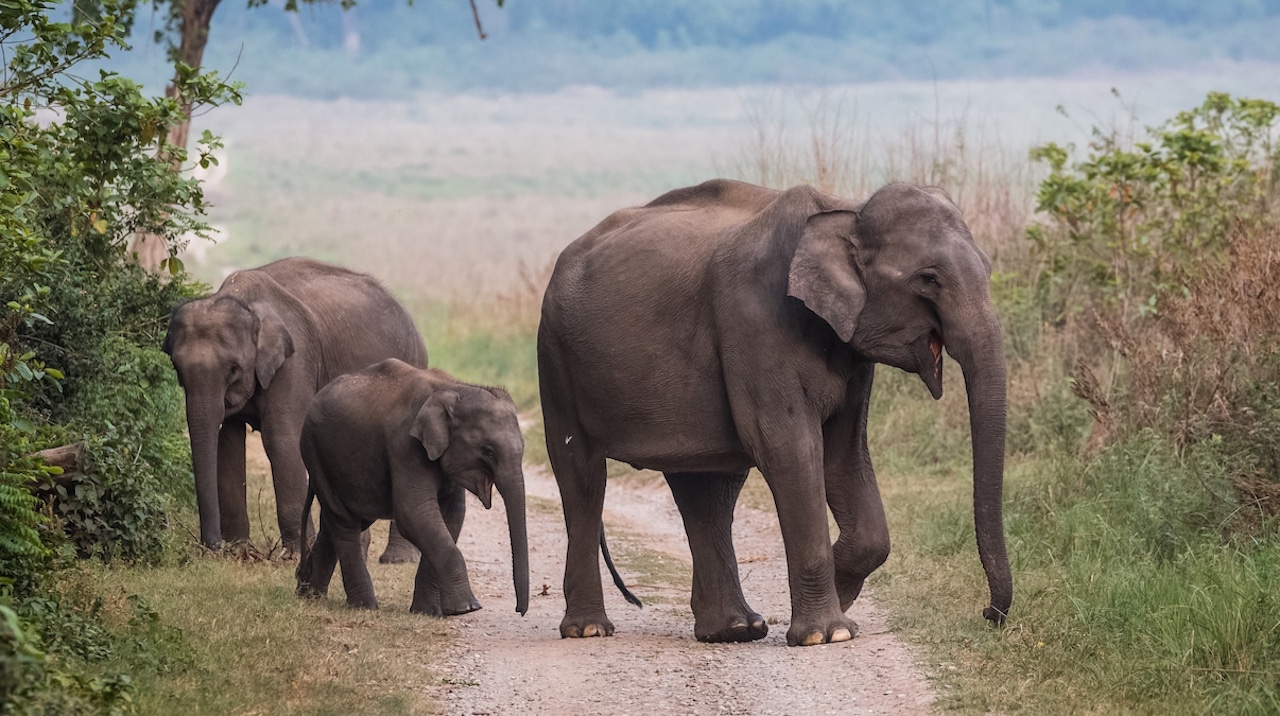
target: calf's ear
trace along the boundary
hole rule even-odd
[[[459,397],[455,391],[443,390],[432,394],[421,406],[410,429],[410,436],[420,441],[426,450],[429,459],[434,461],[439,459],[449,446],[453,409]]]

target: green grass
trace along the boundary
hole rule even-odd
[[[926,648],[934,676],[944,684],[942,707],[967,712],[1059,712],[1069,703],[1071,712],[1198,713],[1274,713],[1280,706],[1280,601],[1275,589],[1280,552],[1276,543],[1225,543],[1220,528],[1230,513],[1229,489],[1211,450],[1175,452],[1162,438],[1148,433],[1112,446],[1091,462],[1048,448],[1033,455],[1014,453],[1007,470],[1005,521],[1015,588],[1013,611],[1005,628],[991,628],[979,616],[988,594],[974,544],[967,448],[948,462],[919,461],[935,454],[930,444],[952,442],[937,435],[901,433],[909,438],[875,448],[895,548],[890,560],[871,580],[872,589],[904,636]],[[885,423],[929,423],[922,413],[938,411],[927,399],[905,400],[898,394],[878,403],[871,430]]]
[[[525,302],[514,307],[495,301],[484,303],[451,303],[431,302],[413,312],[428,348],[430,366],[447,371],[460,380],[477,384],[500,385],[508,390],[520,410],[530,410],[538,405],[538,389],[536,359],[537,311]],[[512,318],[503,325],[498,324],[507,316]]]
[[[213,555],[203,554],[192,537],[171,548],[166,564],[155,567],[107,566],[91,563],[67,576],[79,591],[106,599],[106,619],[123,629],[128,600],[138,599],[152,612],[154,624],[120,641],[138,648],[121,650],[113,668],[132,677],[139,714],[397,714],[430,712],[436,704],[423,686],[439,682],[434,668],[449,640],[444,621],[407,613],[413,583],[414,566],[369,564],[384,607],[376,612],[346,608],[340,573],[336,575],[327,601],[303,601],[294,596],[296,563],[260,558],[279,546],[273,495],[257,434],[250,434],[248,489],[253,546]],[[170,514],[177,532],[187,532],[196,522],[193,512]],[[386,523],[375,525],[374,550],[385,542]]]

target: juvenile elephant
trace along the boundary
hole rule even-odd
[[[537,347],[547,446],[564,505],[568,542],[562,637],[612,634],[602,597],[596,545],[606,484],[605,458],[664,472],[685,525],[693,558],[692,606],[698,640],[747,642],[767,635],[766,622],[744,600],[731,535],[734,504],[750,467],[759,467],[773,494],[787,554],[792,611],[787,644],[809,645],[850,639],[858,629],[845,615],[869,574],[885,561],[890,550],[885,518],[867,446],[867,414],[876,362],[918,374],[936,399],[942,395],[942,348],[961,365],[967,386],[972,433],[975,520],[979,552],[991,592],[985,618],[1002,622],[1012,602],[1012,585],[1003,536],[1002,500],[1006,391],[1000,328],[989,297],[990,262],[974,242],[958,210],[944,194],[901,183],[889,184],[860,205],[802,186],[780,192],[735,181],[717,180],[667,193],[645,206],[617,211],[562,251],[545,294]],[[828,534],[827,507],[840,527],[834,549]]]
[[[202,543],[211,548],[249,537],[246,487],[245,426],[260,430],[272,471],[277,517],[285,549],[297,551],[307,478],[297,443],[307,408],[318,390],[336,377],[392,356],[425,368],[428,356],[421,337],[408,313],[373,277],[305,258],[289,258],[229,275],[215,294],[184,303],[174,311],[162,349],[170,356],[185,394]],[[410,561],[416,557],[414,549],[394,528],[383,561]]]
[[[528,608],[529,578],[522,457],[524,445],[513,401],[503,389],[462,384],[440,370],[422,370],[391,358],[359,372],[338,378],[317,394],[303,426],[300,448],[312,480],[305,506],[309,513],[312,495],[318,497],[321,507],[319,532],[309,553],[304,550],[297,569],[297,593],[305,598],[325,596],[336,562],[340,562],[348,605],[376,609],[378,605],[365,563],[361,534],[374,520],[394,517],[402,532],[421,552],[410,611],[440,616],[467,613],[481,608],[470,587],[465,560],[456,545],[465,514],[465,490],[475,494],[488,510],[495,485],[504,499],[510,536],[517,611],[524,615]]]

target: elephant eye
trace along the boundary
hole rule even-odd
[[[932,286],[941,286],[937,275],[931,272],[926,272],[921,275],[921,280],[926,284]]]
[[[481,453],[484,458],[491,461],[496,460],[496,452],[491,446],[485,446],[481,449]]]

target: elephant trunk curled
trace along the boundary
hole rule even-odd
[[[974,490],[973,495],[975,530],[979,554],[990,589],[990,604],[983,612],[985,619],[1002,624],[1011,606],[1013,587],[1005,543],[1002,510],[1007,398],[1006,393],[1006,370],[999,324],[991,310],[984,310],[978,320],[968,323],[977,330],[967,331],[953,341],[949,331],[947,346],[961,367],[965,378],[971,427]]]
[[[524,478],[522,470],[517,470],[496,480],[496,486],[503,500],[507,515],[512,554],[514,588],[516,595],[516,611],[523,615],[527,612],[529,601],[529,568]]]

